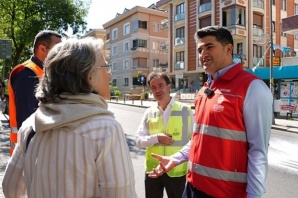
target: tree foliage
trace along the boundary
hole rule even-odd
[[[29,58],[32,52],[32,48],[35,35],[42,30],[48,29],[57,31],[66,37],[66,32],[70,29],[72,29],[74,35],[80,35],[86,28],[85,16],[86,18],[90,4],[90,0],[0,0],[0,38],[11,39],[13,47],[12,62],[12,66],[13,66]]]

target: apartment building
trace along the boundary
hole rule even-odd
[[[161,26],[167,29],[169,38],[168,57],[170,64],[169,70],[175,84],[174,89],[183,92],[193,92],[199,89],[206,78],[198,60],[195,43],[193,36],[198,28],[202,28],[210,25],[223,26],[229,29],[233,36],[234,40],[234,62],[241,62],[246,70],[257,75],[261,78],[269,85],[272,79],[271,87],[275,98],[279,100],[282,104],[290,104],[298,106],[298,59],[297,55],[298,47],[298,36],[292,34],[297,32],[294,27],[282,30],[282,20],[288,17],[298,14],[298,0],[160,0],[156,4],[159,9],[165,10],[168,14],[168,19],[162,22]],[[298,24],[296,17],[290,19],[291,23]],[[296,111],[298,114],[298,107]]]
[[[132,89],[137,89],[141,90],[146,83],[145,81],[141,82],[138,81],[138,74],[140,74],[146,78],[151,71],[160,67],[165,71],[167,71],[169,64],[167,58],[167,53],[164,49],[168,42],[167,34],[167,30],[161,28],[161,21],[167,18],[167,13],[156,8],[155,3],[147,8],[136,6],[130,10],[125,8],[122,14],[117,13],[113,19],[102,25],[106,31],[106,46],[109,51],[110,49],[110,55],[108,60],[112,66],[112,85],[118,87],[120,91],[124,94],[130,93]]]
[[[100,39],[103,41],[103,45],[102,50],[104,54],[104,58],[105,56],[108,60],[110,56],[110,51],[111,50],[107,49],[106,44],[106,31],[103,29],[92,29],[88,30],[85,34],[85,35],[82,36],[82,38],[87,37],[92,37]]]
[[[298,41],[296,36],[285,34],[281,29],[281,20],[286,17],[297,14],[297,0],[272,0],[273,5],[270,4],[270,0],[161,0],[156,3],[158,8],[167,11],[168,15],[168,19],[162,22],[162,27],[167,28],[170,42],[168,52],[168,57],[170,64],[170,70],[175,81],[175,88],[184,91],[188,91],[192,92],[198,89],[198,85],[202,84],[201,80],[205,80],[204,72],[200,66],[193,37],[197,29],[211,25],[226,26],[231,32],[234,39],[234,62],[242,62],[244,68],[267,67],[270,65],[270,42],[271,36],[270,23],[271,25],[270,13],[272,13],[272,22],[273,26],[272,35],[273,41],[275,48],[274,52],[276,57],[293,56],[294,49],[298,49]],[[292,49],[291,54],[285,49]],[[183,87],[179,86],[182,84],[186,85]]]

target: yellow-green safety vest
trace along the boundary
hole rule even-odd
[[[145,167],[146,171],[152,171],[152,169],[157,167],[159,163],[158,160],[152,157],[150,153],[153,153],[165,156],[169,156],[175,153],[183,147],[189,141],[191,132],[188,131],[192,130],[191,123],[191,107],[187,106],[175,101],[174,105],[172,107],[168,122],[166,127],[164,127],[162,117],[158,108],[152,108],[148,113],[148,118],[147,127],[149,130],[149,134],[152,135],[159,133],[164,133],[171,134],[174,141],[173,145],[167,146],[160,144],[156,144],[153,146],[147,148],[146,155],[146,160]],[[177,166],[167,173],[171,177],[180,177],[187,174],[187,161]]]

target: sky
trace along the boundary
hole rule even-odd
[[[125,8],[130,9],[136,6],[148,7],[152,4],[157,2],[159,0],[92,0],[87,18],[86,20],[87,24],[87,30],[92,29],[99,28],[103,28],[102,25],[107,22],[115,18],[116,14],[118,13],[122,14]]]

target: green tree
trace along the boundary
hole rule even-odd
[[[87,16],[90,4],[90,0],[0,0],[0,36],[12,40],[13,50],[11,66],[14,66],[23,61],[29,58],[32,51],[32,47],[35,35],[42,30],[48,29],[57,31],[65,36],[66,36],[65,32],[72,28],[74,35],[78,35],[86,29],[85,17]]]

